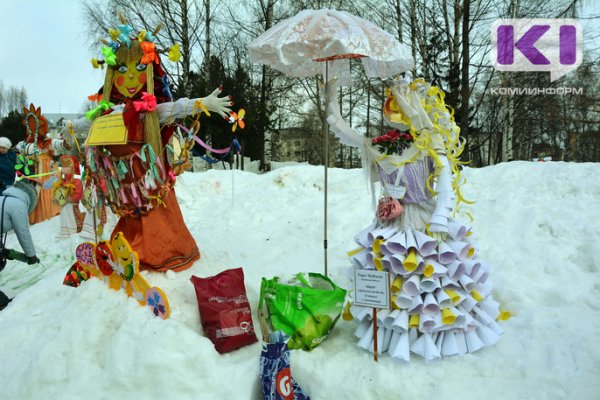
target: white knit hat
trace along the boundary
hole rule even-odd
[[[11,140],[6,137],[0,137],[0,147],[3,147],[9,149],[13,146],[12,145]]]

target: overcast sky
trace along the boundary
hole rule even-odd
[[[48,113],[77,113],[82,111],[88,95],[96,92],[103,82],[104,71],[92,69],[90,61],[92,57],[100,58],[100,43],[93,55],[89,49],[89,39],[85,34],[85,26],[82,16],[81,0],[0,0],[0,79],[6,87],[25,88],[30,102],[42,107],[42,111]],[[600,23],[597,19],[592,21],[583,19],[584,29],[584,39],[588,45],[599,39]],[[582,17],[596,16],[600,14],[600,7],[596,1],[587,1],[585,9],[581,13]]]
[[[42,108],[44,113],[76,113],[81,112],[88,96],[98,90],[103,80],[103,71],[93,69],[89,59],[99,56],[100,46],[98,44],[98,54],[92,55],[89,50],[89,40],[84,33],[85,27],[81,17],[82,9],[79,0],[0,0],[0,79],[6,88],[11,86],[19,88],[24,87],[27,93],[29,101]]]

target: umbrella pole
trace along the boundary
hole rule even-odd
[[[327,244],[327,224],[328,182],[328,150],[329,126],[327,122],[325,122],[324,155],[324,222],[324,270],[325,276],[328,276],[328,267]],[[328,83],[328,61],[325,61],[326,65],[325,72],[325,107],[327,107]]]

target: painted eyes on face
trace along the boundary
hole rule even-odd
[[[147,66],[146,64],[140,63],[141,64],[137,64],[136,67],[135,67],[138,72],[141,72],[146,70]],[[125,65],[121,65],[118,69],[119,72],[123,74],[127,72],[128,71],[128,67]]]

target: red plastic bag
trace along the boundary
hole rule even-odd
[[[244,283],[244,277],[242,268],[237,268],[224,271],[212,277],[207,278],[191,277],[196,293],[201,321],[205,334],[213,343],[217,351],[222,354],[253,343],[258,342],[254,330],[250,306],[246,294]]]

